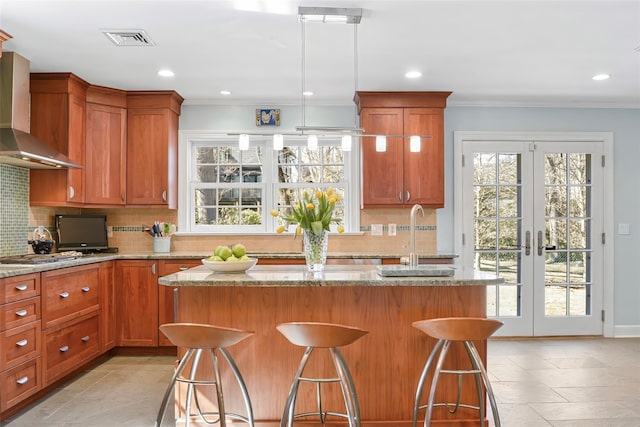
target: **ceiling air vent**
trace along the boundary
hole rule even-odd
[[[118,46],[155,46],[155,44],[144,30],[102,30],[103,34],[109,38],[112,42]]]

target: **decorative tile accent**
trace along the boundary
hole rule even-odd
[[[18,167],[10,165],[0,164],[0,256],[8,256],[24,254],[28,252],[28,235],[29,231],[28,227],[29,211],[29,169]]]

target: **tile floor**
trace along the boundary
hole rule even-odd
[[[581,339],[498,339],[489,341],[488,366],[504,427],[640,427],[640,339],[618,339],[585,338]],[[152,357],[117,356],[90,370],[59,389],[47,398],[2,424],[8,427],[77,427],[152,426],[166,385],[173,369],[173,357],[158,356]]]

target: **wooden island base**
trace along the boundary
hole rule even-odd
[[[228,349],[243,374],[252,402],[257,427],[278,427],[291,381],[304,350],[291,344],[275,328],[280,322],[311,321],[340,323],[366,329],[369,333],[354,343],[341,349],[353,376],[358,394],[363,427],[407,427],[411,425],[415,392],[420,373],[435,341],[413,327],[412,322],[423,319],[454,316],[485,317],[486,286],[284,286],[256,287],[244,286],[178,286],[178,322],[199,322],[254,331],[255,335]],[[436,408],[433,425],[462,427],[479,425],[479,412],[462,408],[455,414],[447,414],[443,408]],[[231,376],[223,376],[226,409],[241,414],[245,412]],[[335,377],[335,372],[329,360],[314,352],[306,373],[309,377],[321,371]],[[458,380],[451,375],[441,377],[437,401],[447,395],[450,402],[455,402]],[[338,387],[323,391],[324,408],[344,413],[344,405]],[[315,410],[315,387],[310,384],[300,390],[296,410]],[[452,346],[445,368],[470,367],[462,346]],[[471,378],[464,378],[462,400],[477,403],[475,384]],[[476,342],[481,357],[486,361],[486,342]],[[213,388],[201,396],[201,401],[215,401]],[[296,421],[295,425],[320,426],[319,422],[304,423]],[[347,421],[339,420],[333,425],[345,426]],[[423,404],[427,398],[429,386],[426,385]],[[420,411],[419,420],[423,419],[425,411]]]

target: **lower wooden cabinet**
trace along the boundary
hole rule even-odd
[[[100,277],[101,287],[100,310],[100,339],[101,353],[114,348],[116,345],[116,320],[114,284],[114,279],[115,261],[100,263]]]
[[[116,345],[123,346],[154,347],[158,346],[159,325],[158,320],[158,261],[142,260],[117,260],[115,274],[114,296],[116,315]]]
[[[75,321],[63,323],[44,332],[44,374],[45,386],[60,378],[85,362],[98,355],[100,349],[98,312],[80,318]]]
[[[42,379],[41,358],[38,357],[1,373],[0,374],[0,411],[3,412],[34,394],[42,388]]]
[[[159,325],[170,323],[175,321],[174,314],[174,302],[175,288],[166,286],[158,285],[158,307]],[[159,261],[159,276],[164,276],[191,268],[202,264],[199,259],[172,259],[170,260],[163,260]],[[163,334],[159,332],[158,341],[158,346],[173,346],[169,339]]]

